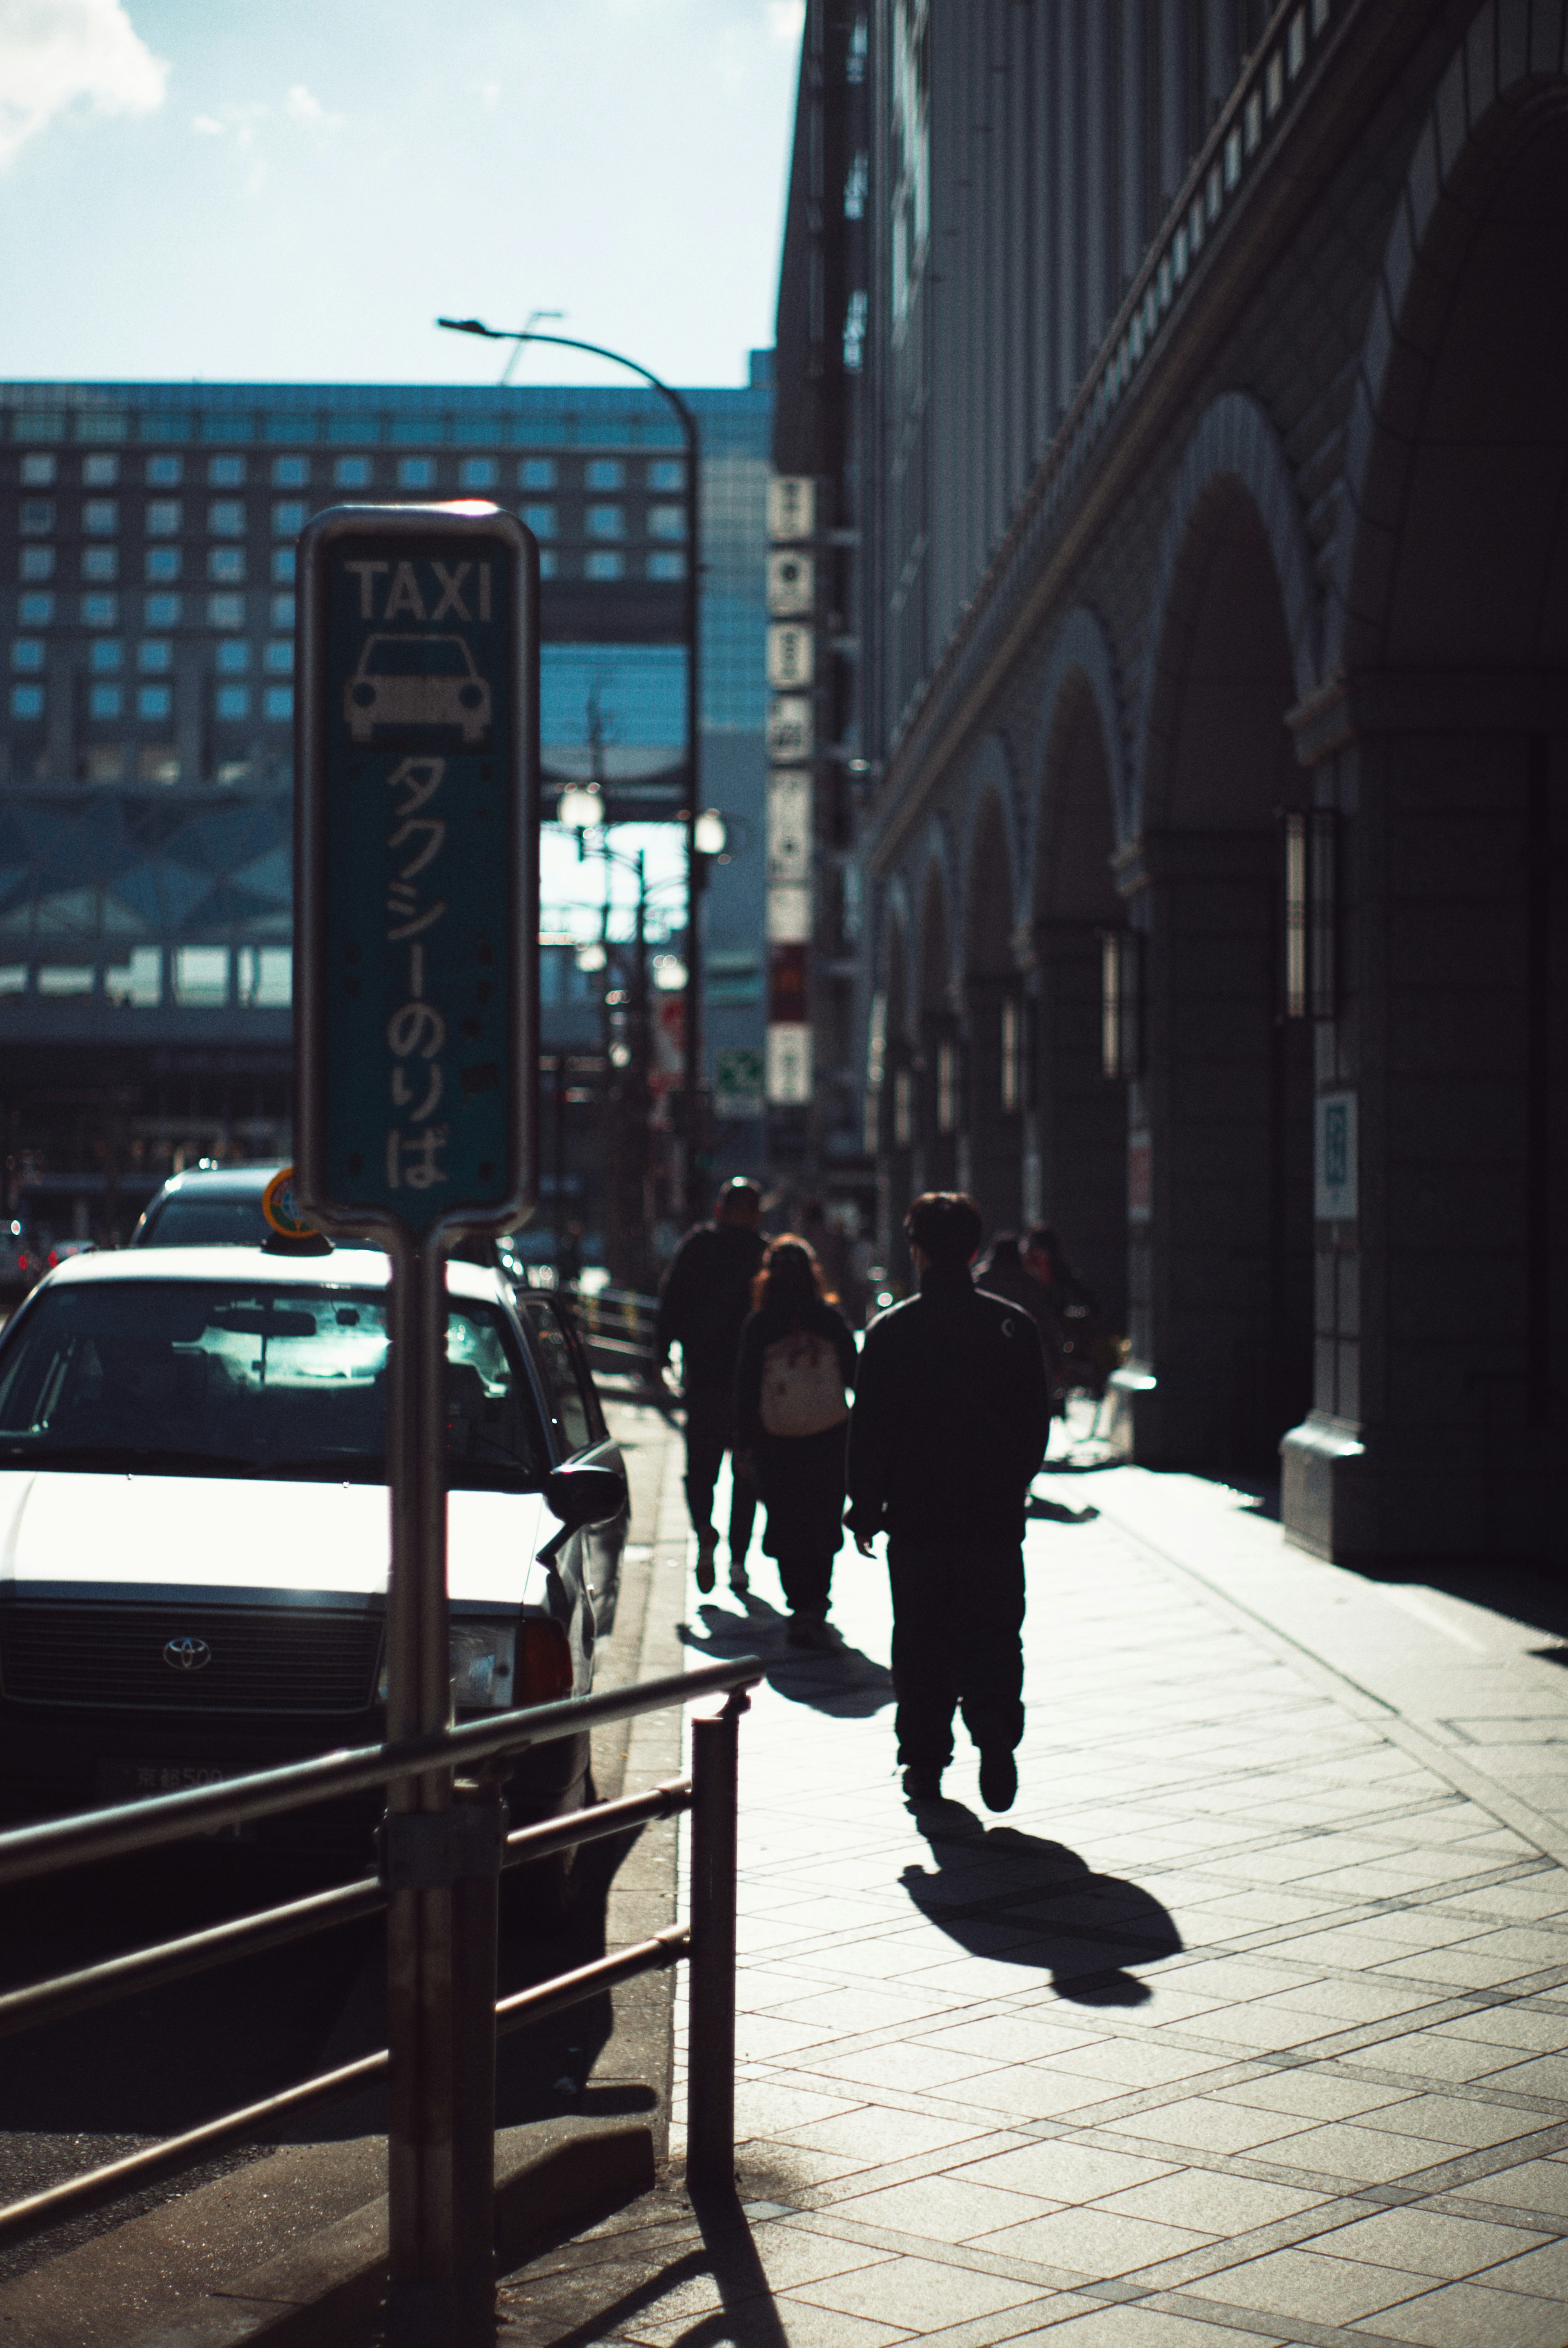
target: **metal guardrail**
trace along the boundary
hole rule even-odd
[[[656,1299],[631,1290],[609,1288],[592,1293],[576,1290],[567,1292],[593,1368],[651,1378]]]
[[[687,2171],[693,2182],[727,2189],[733,2186],[736,1826],[738,1719],[763,1665],[750,1658],[477,1722],[418,1740],[344,1751],[213,1785],[0,1834],[0,1888],[363,1791],[418,1780],[428,1807],[388,1814],[379,1875],[0,1994],[0,2035],[39,2025],[385,1910],[393,1889],[449,1890],[453,1896],[453,2051],[479,2088],[460,2107],[469,2139],[452,2147],[482,2206],[474,2221],[492,2240],[494,2038],[648,1972],[689,1960],[690,2029]],[[496,2001],[497,1887],[500,1871],[688,1810],[693,1815],[690,1921]],[[695,1720],[692,1776],[641,1794],[507,1835],[499,1766],[520,1751],[599,1725],[719,1694],[729,1698],[719,1715]],[[387,2075],[397,2095],[396,2066],[385,2049],[0,2209],[0,2247],[138,2189],[242,2140],[267,2133],[297,2112]],[[471,2338],[487,2337],[488,2311],[475,2301]]]

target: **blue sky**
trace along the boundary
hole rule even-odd
[[[782,200],[801,15],[799,0],[0,0],[0,375],[9,377],[493,381],[505,355],[432,329],[438,311],[521,325],[531,310],[564,310],[561,331],[624,348],[677,383],[741,383],[747,349],[771,342]],[[517,381],[614,380],[593,366],[531,355]]]

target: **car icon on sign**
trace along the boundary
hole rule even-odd
[[[354,741],[369,742],[377,726],[458,726],[466,745],[479,743],[491,721],[490,685],[477,674],[468,643],[456,634],[381,634],[367,637],[355,671],[345,689],[345,714]]]

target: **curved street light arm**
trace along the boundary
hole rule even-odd
[[[653,372],[623,354],[584,340],[523,330],[496,330],[479,319],[437,318],[438,327],[486,339],[539,344],[581,351],[622,366],[644,381],[670,405],[679,421],[686,454],[686,571],[685,613],[687,643],[686,718],[688,801],[686,815],[688,901],[686,1009],[683,1056],[685,1204],[690,1220],[699,1220],[705,1208],[706,1172],[703,1164],[700,898],[707,881],[708,859],[698,850],[696,834],[700,811],[699,765],[700,757],[698,427],[696,415],[683,396]]]

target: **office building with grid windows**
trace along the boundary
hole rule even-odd
[[[689,800],[683,740],[686,467],[674,417],[646,389],[153,384],[0,384],[0,1035],[8,1200],[63,1229],[119,1233],[175,1161],[286,1149],[290,1110],[291,844],[295,541],[309,515],[330,504],[485,497],[521,514],[542,552],[542,719],[546,816],[566,780],[596,778],[614,822],[674,819]],[[762,353],[745,387],[688,391],[702,435],[702,800],[732,817],[732,859],[714,871],[707,903],[709,1055],[761,1046],[763,506],[771,413],[770,355]]]

